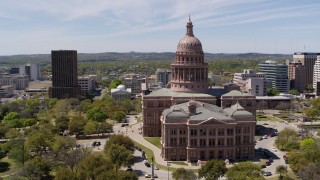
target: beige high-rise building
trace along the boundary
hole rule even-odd
[[[317,56],[320,55],[320,53],[301,52],[295,52],[293,55],[293,61],[299,62],[300,61],[306,68],[306,84],[313,84],[314,66],[317,59]]]
[[[192,23],[189,18],[187,24],[187,33],[179,42],[177,46],[176,57],[174,61],[171,65],[172,79],[171,77],[170,88],[163,88],[153,91],[145,91],[142,95],[142,108],[143,136],[161,136],[161,154],[164,159],[172,161],[177,160],[192,162],[199,160],[220,159],[243,159],[252,158],[254,154],[254,140],[256,120],[254,114],[245,109],[255,110],[255,95],[246,100],[246,109],[236,102],[243,100],[243,95],[239,92],[225,98],[227,102],[230,98],[229,107],[224,108],[216,106],[216,101],[215,90],[208,87],[208,64],[204,62],[204,55],[201,42],[194,36]]]

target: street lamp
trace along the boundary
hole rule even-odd
[[[169,166],[171,166],[170,162],[167,162],[168,172],[168,180],[169,180]]]

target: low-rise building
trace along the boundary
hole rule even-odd
[[[132,96],[131,89],[129,88],[126,89],[124,85],[119,85],[117,88],[113,89],[111,89],[111,97],[116,100],[127,99],[131,99],[131,94]]]
[[[78,78],[78,85],[80,86],[81,90],[81,94],[83,95],[92,94],[95,89],[95,82],[93,78],[94,77],[86,76],[81,76],[79,77]]]
[[[161,137],[162,153],[162,157],[167,161],[181,161],[196,162],[199,160],[222,159],[222,160],[229,159],[235,160],[252,158],[254,155],[254,148],[255,144],[254,140],[256,120],[254,115],[246,110],[238,103],[237,103],[226,109],[222,109],[215,105],[192,100],[181,104],[174,105],[170,108],[163,111],[161,118],[162,133]]]
[[[234,74],[233,83],[234,83],[239,86],[241,90],[250,94],[258,96],[263,96],[267,95],[267,87],[268,89],[271,85],[267,79],[265,73],[257,73],[255,70],[249,69],[245,70],[244,69],[243,73],[236,73]]]
[[[2,86],[6,85],[10,85],[12,86],[14,90],[25,90],[28,86],[29,76],[27,75],[9,74],[3,74],[1,75],[0,76],[0,85]]]
[[[133,95],[140,95],[142,91],[141,89],[141,85],[142,83],[146,83],[145,78],[145,76],[143,76],[135,74],[128,74],[126,75],[125,75],[124,79],[124,83],[125,87],[130,88]]]
[[[0,98],[7,98],[13,95],[13,86],[11,85],[4,85],[6,86],[1,86],[0,89]]]

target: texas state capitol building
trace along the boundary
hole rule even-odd
[[[211,89],[208,88],[208,65],[204,60],[204,55],[201,42],[194,36],[192,23],[189,19],[186,26],[187,30],[186,35],[178,42],[175,59],[171,66],[172,78],[171,76],[170,88],[163,88],[147,93],[142,93],[142,108],[143,136],[149,137],[156,136],[161,137],[161,154],[164,160],[173,161],[186,161],[191,162],[200,160],[219,159],[249,159],[253,157],[255,144],[254,140],[256,120],[253,111],[246,110],[255,106],[255,98],[249,103],[244,104],[252,107],[244,107],[241,105],[245,96],[233,96],[232,94],[241,94],[230,91],[227,99],[231,99],[229,107],[222,108],[216,105],[216,97]]]

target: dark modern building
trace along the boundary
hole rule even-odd
[[[78,86],[77,67],[77,51],[75,50],[54,50],[51,52],[52,74],[52,88],[49,89],[49,94],[50,98],[56,98],[60,99],[67,98],[78,98],[81,93],[80,87]]]
[[[317,56],[320,55],[320,53],[304,52],[295,52],[293,55],[293,60],[298,62],[299,60],[306,68],[306,84],[313,84],[314,68],[315,63],[317,59]]]

